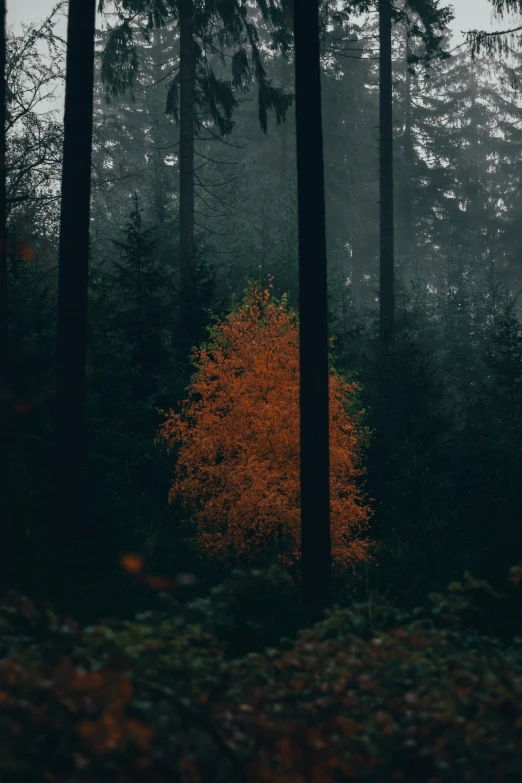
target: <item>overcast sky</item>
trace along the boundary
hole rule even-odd
[[[492,6],[489,0],[453,0],[453,5],[455,12],[455,20],[453,24],[455,43],[459,43],[461,39],[460,31],[471,29],[498,29],[502,27],[502,23],[492,20]],[[28,23],[38,21],[46,16],[51,10],[55,4],[55,0],[7,0],[7,23],[18,28],[22,22]]]

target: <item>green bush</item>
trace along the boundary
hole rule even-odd
[[[302,617],[299,590],[287,573],[275,565],[265,570],[235,570],[219,585],[211,589],[209,596],[190,602],[186,608],[186,616],[194,622],[199,622],[223,644],[229,657],[236,657],[251,652],[263,651],[266,646],[276,646],[285,638],[291,638],[296,635]]]
[[[279,575],[238,573],[206,602],[176,614],[146,613],[131,621],[108,621],[84,629],[12,593],[0,607],[0,778],[3,783],[135,781],[229,782],[330,783],[349,781],[428,783],[518,783],[522,778],[522,649],[517,639],[510,644],[485,636],[477,625],[489,587],[468,577],[442,594],[431,596],[431,607],[406,613],[389,606],[361,604],[333,608],[319,624],[305,630],[284,650],[272,648],[230,659],[231,641],[239,627],[259,635],[260,611],[249,618],[244,608],[249,597],[260,602],[257,586],[278,584]],[[223,636],[224,644],[203,625],[208,622]],[[522,568],[512,570],[511,581],[516,588]],[[237,614],[226,625],[226,611]],[[247,592],[235,595],[240,584]],[[189,613],[199,614],[199,623]]]

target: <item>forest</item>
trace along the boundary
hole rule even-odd
[[[0,232],[0,783],[466,783],[521,783],[522,767],[522,0],[488,0],[501,27],[495,32],[469,29],[461,43],[452,43],[453,7],[445,0],[59,0],[49,16],[15,29],[7,25],[5,0],[1,12]]]

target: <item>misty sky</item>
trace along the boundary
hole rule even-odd
[[[453,4],[456,18],[453,24],[455,43],[459,43],[461,39],[460,31],[470,29],[498,29],[503,27],[502,23],[492,20],[492,6],[489,0],[453,0]],[[38,21],[50,12],[55,4],[55,0],[7,0],[7,23],[18,28],[22,22],[28,23]]]

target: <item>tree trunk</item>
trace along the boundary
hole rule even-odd
[[[387,342],[391,336],[394,325],[395,297],[394,288],[394,225],[393,202],[393,131],[392,108],[392,0],[379,0],[379,40],[380,44],[379,61],[380,84],[379,95],[379,141],[380,163],[380,335]]]
[[[413,221],[413,206],[411,180],[413,173],[415,154],[412,129],[412,116],[411,73],[408,66],[409,44],[409,32],[406,26],[405,31],[405,57],[406,63],[405,86],[404,119],[403,151],[405,167],[402,192],[400,201],[402,209],[402,245],[404,255],[409,262],[415,248]]]
[[[476,67],[473,60],[470,64],[470,115],[469,138],[469,205],[467,209],[471,217],[471,232],[477,241],[477,251],[479,255],[483,245],[481,234],[484,225],[484,218],[485,214],[483,192],[483,175],[487,170],[479,138],[479,119],[480,105],[477,100],[479,93],[476,75]]]
[[[287,127],[288,121],[286,118],[281,124],[279,129],[280,137],[279,173],[279,184],[282,190],[287,187],[287,160],[288,156],[287,133]],[[280,71],[281,89],[287,89],[287,74],[288,62],[286,58],[280,55]]]
[[[195,191],[194,184],[194,137],[195,115],[194,109],[195,83],[194,29],[193,6],[192,0],[179,0],[180,64],[180,288],[182,292],[187,289],[194,253]]]
[[[9,439],[8,434],[10,394],[8,364],[7,257],[6,208],[6,180],[5,176],[6,156],[6,84],[5,80],[6,64],[6,0],[3,0],[0,11],[1,15],[0,65],[1,71],[1,90],[0,167],[0,329],[0,596],[9,587],[10,537],[8,488],[9,484]]]
[[[298,192],[299,268],[300,358],[300,420],[301,546],[303,599],[308,605],[323,604],[328,601],[331,576],[331,555],[329,485],[329,397],[327,268],[320,70],[319,25],[319,0],[297,1],[294,5],[297,178]]]
[[[75,541],[87,537],[85,503],[85,410],[87,311],[93,101],[95,14],[96,0],[70,0],[68,17],[63,161],[60,226],[55,421],[56,474],[55,501],[55,522],[56,542],[60,567],[68,571],[75,561]]]
[[[166,221],[166,200],[163,151],[160,149],[166,144],[161,132],[161,125],[164,112],[157,100],[157,95],[153,92],[153,106],[148,110],[154,112],[152,120],[152,136],[154,160],[154,210],[155,220],[163,235]],[[156,75],[155,80],[164,76],[162,62],[164,61],[162,27],[155,27],[153,33],[153,49],[155,57]]]

